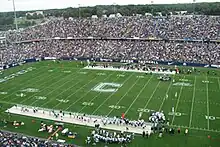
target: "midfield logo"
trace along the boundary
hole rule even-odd
[[[95,86],[95,87],[91,89],[92,91],[103,92],[115,92],[119,89],[118,88],[122,86],[122,84],[114,83],[99,83],[99,84]],[[110,87],[114,87],[115,88],[110,88]]]

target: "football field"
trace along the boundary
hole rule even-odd
[[[210,69],[214,72],[207,73],[207,69],[201,69],[201,71],[190,74],[181,74],[173,76],[171,81],[160,81],[157,75],[138,73],[84,69],[79,63],[75,62],[64,61],[60,63],[47,61],[30,64],[27,64],[4,71],[0,76],[1,80],[10,75],[10,78],[0,83],[0,102],[5,108],[9,108],[15,104],[20,104],[46,108],[71,112],[77,112],[96,115],[111,116],[120,116],[124,112],[126,118],[137,120],[141,111],[142,113],[142,118],[148,122],[149,114],[153,111],[164,111],[166,118],[169,118],[170,125],[175,127],[188,128],[195,131],[210,133],[220,134],[220,74],[220,70]],[[16,75],[11,75],[25,69],[25,72]],[[170,111],[174,107],[174,113]]]

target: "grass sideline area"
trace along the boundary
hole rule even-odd
[[[50,134],[43,132],[39,133],[38,130],[40,126],[41,119],[32,118],[23,116],[13,115],[9,115],[3,111],[16,104],[21,104],[52,109],[98,115],[119,116],[123,113],[126,113],[126,117],[132,119],[138,119],[139,112],[143,112],[142,118],[148,121],[149,113],[153,110],[163,110],[166,116],[170,121],[170,125],[177,127],[181,127],[181,134],[177,134],[177,131],[174,135],[164,134],[161,139],[156,134],[147,139],[137,135],[129,146],[136,147],[145,145],[153,147],[161,146],[166,147],[183,147],[188,146],[192,147],[205,146],[218,147],[220,142],[220,116],[219,112],[220,102],[219,96],[220,92],[220,70],[216,69],[200,68],[196,68],[198,72],[194,72],[191,74],[181,74],[173,76],[175,83],[179,83],[174,85],[172,81],[163,82],[158,80],[156,75],[147,75],[143,73],[117,72],[113,71],[93,70],[83,69],[79,62],[67,61],[62,61],[58,63],[50,61],[42,61],[44,62],[31,63],[8,69],[0,75],[0,79],[17,72],[32,67],[32,70],[7,81],[0,83],[0,91],[1,119],[6,118],[12,121],[23,121],[25,125],[17,128],[10,126],[4,127],[3,123],[0,125],[1,129],[16,132],[20,132],[29,135],[44,138],[48,138]],[[78,134],[75,139],[68,139],[60,135],[59,138],[64,139],[70,143],[85,146],[85,140],[87,135],[89,135],[93,128],[69,124],[65,124],[65,127]],[[101,92],[93,90],[101,83],[110,83],[121,84],[117,91],[113,92]],[[189,128],[189,135],[185,136],[183,132],[185,128]],[[170,113],[172,107],[175,107],[175,116]],[[54,124],[54,121],[42,120],[50,124]],[[179,67],[186,70],[192,67]],[[188,86],[183,86],[180,83],[188,83]],[[98,146],[105,145],[100,143]],[[115,144],[107,146],[116,146]],[[211,136],[210,140],[207,135]],[[210,71],[208,75],[206,71]],[[168,95],[167,99],[164,98]]]

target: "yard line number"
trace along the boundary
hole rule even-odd
[[[87,106],[93,106],[95,104],[92,102],[83,102],[82,105]]]
[[[210,116],[205,115],[205,118],[208,120],[213,120],[220,119],[220,117]]]

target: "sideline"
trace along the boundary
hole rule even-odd
[[[102,119],[106,118],[103,116],[90,115],[86,115],[81,113],[74,113],[70,112],[62,111],[66,114],[64,115],[61,114],[59,110],[46,109],[42,108],[29,106],[22,105],[18,105],[12,107],[5,111],[8,113],[16,114],[26,116],[34,117],[38,118],[45,119],[62,122],[67,123],[80,125],[84,126],[95,127],[96,123],[100,125],[100,128],[111,130],[129,132],[131,133],[142,134],[144,130],[145,131],[152,133],[151,129],[152,125],[153,124],[145,122],[147,124],[145,128],[139,127],[134,127],[129,125],[121,124],[123,125],[109,124],[104,125],[102,122]],[[57,114],[59,114],[58,117],[55,117],[55,116],[52,111],[53,111]],[[34,113],[33,109],[38,110]]]

